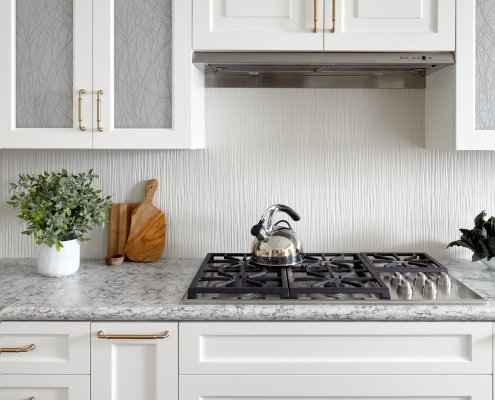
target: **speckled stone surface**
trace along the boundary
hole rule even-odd
[[[441,261],[448,267],[451,274],[488,300],[488,305],[440,305],[356,304],[351,305],[334,302],[327,304],[302,305],[292,304],[251,305],[183,305],[180,300],[200,264],[200,260],[163,260],[148,264],[125,263],[119,267],[107,267],[102,260],[82,261],[80,270],[72,276],[61,278],[46,278],[37,273],[34,259],[0,259],[0,320],[234,320],[374,320],[436,320],[486,320],[495,321],[495,271],[490,271],[480,263],[473,264],[467,261]]]

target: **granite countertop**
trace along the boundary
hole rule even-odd
[[[442,261],[449,269],[450,273],[487,300],[488,305],[438,305],[426,304],[418,305],[380,304],[339,304],[335,301],[328,304],[281,304],[259,305],[248,304],[202,305],[181,304],[181,299],[202,260],[192,259],[166,259],[147,264],[127,263],[119,267],[107,267],[102,260],[82,261],[80,269],[76,274],[62,278],[47,278],[37,274],[34,259],[0,259],[0,320],[134,320],[138,321],[153,320],[313,320],[418,320],[422,321],[435,320],[495,321],[495,271],[490,271],[480,263],[473,264],[468,261]]]

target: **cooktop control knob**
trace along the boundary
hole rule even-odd
[[[402,275],[398,272],[394,272],[390,278],[390,283],[392,287],[397,288],[401,283],[404,280]]]
[[[417,289],[422,290],[426,280],[427,279],[425,274],[422,272],[418,272],[415,278],[414,279],[414,284]]]
[[[436,299],[437,293],[437,289],[434,282],[432,280],[428,279],[428,281],[427,279],[423,288],[423,297],[426,299]]]
[[[413,290],[412,286],[409,281],[403,279],[400,284],[399,283],[398,290],[399,296],[403,298],[410,299],[412,298]]]
[[[450,278],[447,273],[443,272],[442,271],[437,281],[437,284],[439,288],[450,289],[451,285],[451,281]]]

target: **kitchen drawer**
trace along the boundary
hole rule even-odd
[[[5,375],[0,377],[0,400],[25,400],[34,398],[38,400],[90,400],[90,375]]]
[[[412,376],[398,375],[327,375],[309,376],[293,375],[287,376],[279,375],[249,376],[242,375],[218,376],[184,375],[180,378],[180,393],[179,400],[223,400],[227,399],[246,400],[266,400],[270,399],[313,400],[378,400],[382,399],[395,400],[468,400],[492,400],[491,375],[459,375],[455,376],[441,375],[416,375]]]
[[[90,322],[48,322],[0,322],[0,348],[16,348],[25,349],[32,344],[36,345],[32,350],[18,353],[2,352],[0,356],[0,374],[90,374]]]
[[[179,357],[180,374],[382,374],[492,374],[492,324],[483,322],[292,322],[185,322],[180,324]]]

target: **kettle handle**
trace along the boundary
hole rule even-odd
[[[278,204],[278,209],[279,211],[287,213],[294,221],[299,221],[300,219],[300,217],[298,213],[291,208],[287,206],[282,204]]]
[[[272,231],[273,226],[272,221],[273,214],[277,211],[285,212],[295,221],[299,221],[300,217],[293,209],[285,205],[281,204],[276,204],[268,208],[264,213],[260,221],[256,225],[252,227],[251,232],[252,235],[257,237],[260,241],[267,241],[268,237]]]

